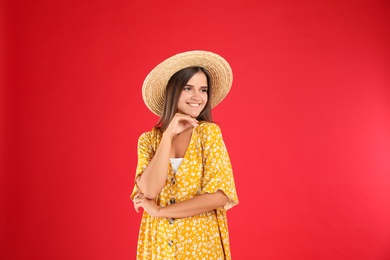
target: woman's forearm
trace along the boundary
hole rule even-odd
[[[164,134],[154,156],[140,177],[137,178],[137,185],[145,197],[149,199],[153,199],[160,193],[166,182],[167,177],[168,173],[169,163],[169,156],[171,151],[171,147],[172,137]]]
[[[196,196],[188,200],[171,204],[167,206],[159,208],[157,215],[157,217],[172,218],[181,218],[194,216],[200,214],[211,211],[217,208],[225,206],[228,200],[227,196],[220,190],[216,192],[211,194],[208,193]]]

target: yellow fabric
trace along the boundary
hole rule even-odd
[[[202,259],[206,260],[231,259],[229,243],[229,236],[226,215],[226,210],[238,204],[238,200],[230,160],[219,128],[215,123],[202,122],[198,127],[194,128],[191,139],[182,163],[175,174],[170,166],[166,183],[156,200],[159,206],[163,207],[173,203],[187,200],[200,194],[211,193],[222,190],[228,198],[228,202],[225,207],[195,216],[186,218],[176,219],[158,218],[150,216],[147,212],[143,213],[140,229],[137,252],[137,259],[147,260],[152,259]],[[162,138],[162,133],[155,127],[152,131],[142,134],[138,143],[138,163],[136,173],[136,178],[141,175],[153,156]],[[131,196],[132,200],[138,191],[136,185]]]

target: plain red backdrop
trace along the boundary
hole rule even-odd
[[[233,259],[279,259],[390,260],[390,5],[388,1],[369,0],[365,1],[248,1],[116,1],[100,0],[54,1],[10,0],[2,2],[1,19],[1,154],[1,259],[20,259],[135,259],[135,254],[140,215],[135,213],[129,199],[136,167],[136,147],[138,136],[151,128],[158,119],[142,104],[141,89],[143,79],[156,64],[178,52],[196,49],[210,50],[224,56],[233,67],[234,81],[231,92],[224,102],[214,110],[215,120],[220,124],[233,164],[240,204],[228,212]]]

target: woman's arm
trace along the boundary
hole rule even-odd
[[[197,126],[197,120],[187,115],[176,113],[174,117],[171,121],[168,127],[164,132],[160,143],[152,159],[144,171],[141,176],[136,179],[137,185],[139,189],[145,197],[149,199],[153,199],[160,193],[166,182],[167,177],[168,173],[169,163],[169,158],[171,153],[172,141],[174,137],[187,129]]]
[[[161,141],[152,159],[147,166],[141,176],[136,179],[137,185],[139,189],[143,194],[146,198],[153,199],[160,193],[162,189],[166,182],[168,172],[169,162],[169,158],[171,147],[171,137],[164,133]]]
[[[228,200],[227,196],[220,189],[216,192],[211,194],[207,193],[205,194],[199,195],[188,200],[182,202],[178,202],[164,207],[159,207],[154,200],[148,199],[141,194],[137,195],[134,200],[134,206],[137,213],[141,207],[146,211],[152,216],[156,217],[173,218],[181,218],[194,216],[203,213],[208,212],[221,207],[225,206]]]

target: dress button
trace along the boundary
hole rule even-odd
[[[173,218],[169,218],[168,221],[170,224],[174,224],[175,219]]]
[[[170,200],[170,204],[175,204],[175,198],[171,198]]]
[[[171,240],[169,240],[168,243],[169,246],[172,246],[173,245],[173,241]]]
[[[174,177],[171,178],[171,183],[174,184],[176,184],[176,181]]]

